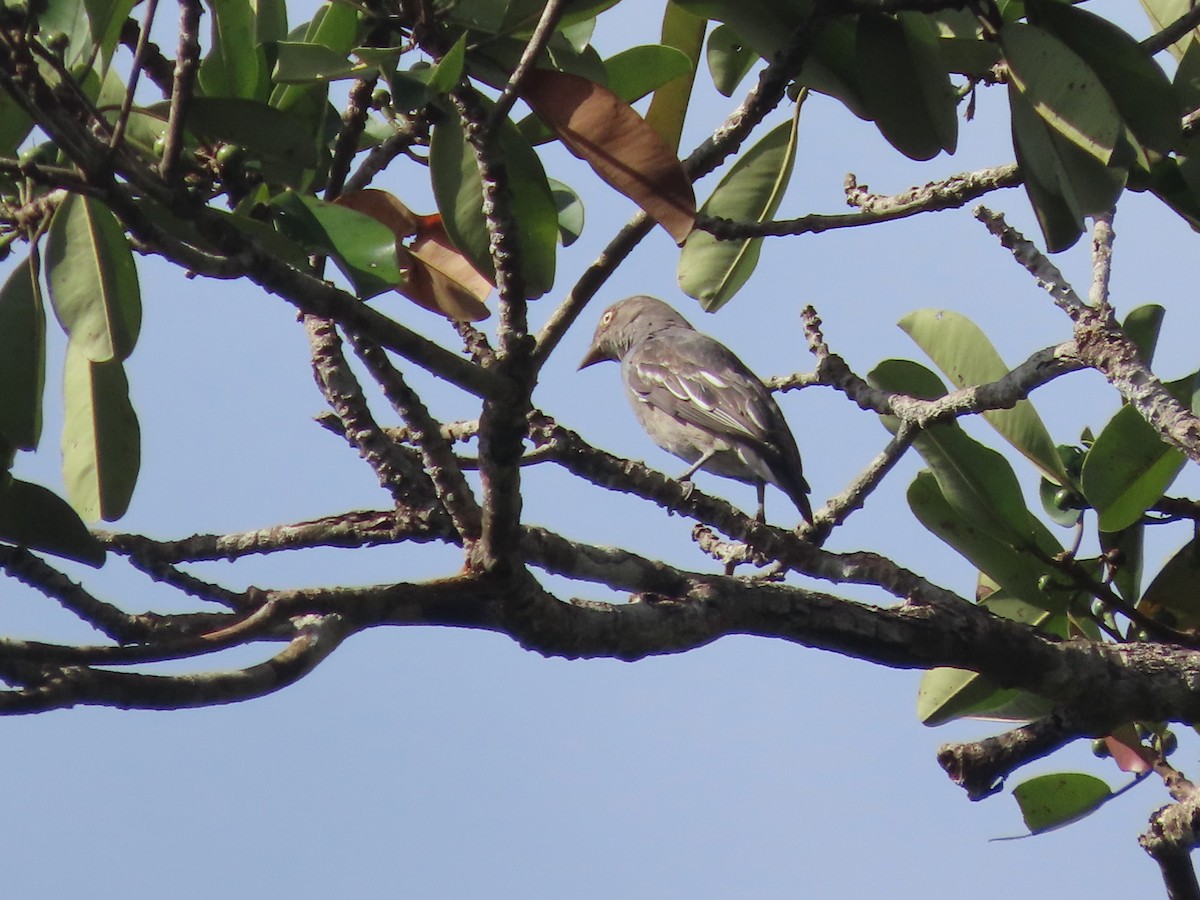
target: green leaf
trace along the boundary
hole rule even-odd
[[[1053,702],[1026,691],[999,688],[990,680],[973,672],[950,668],[935,668],[925,673],[918,690],[917,707],[918,718],[923,724],[933,727],[958,718],[971,717],[1017,721],[1030,721],[1048,714],[1053,708]],[[1063,637],[1067,636],[1070,627],[1066,615],[1055,615],[997,590],[980,603],[996,615]]]
[[[68,345],[64,377],[64,421],[62,433],[63,474],[71,504],[85,520],[117,520],[127,510],[137,479],[140,463],[140,428],[128,394],[128,384],[120,359],[98,362],[86,358],[73,342]]]
[[[371,71],[372,67],[353,62],[345,56],[319,44],[276,42],[276,61],[271,80],[277,84],[309,84],[326,83],[337,80],[355,78],[365,72]]]
[[[702,214],[744,222],[760,222],[772,218],[778,210],[792,173],[796,150],[799,115],[802,103],[798,103],[790,122],[777,126],[737,161],[729,170],[701,209]],[[690,296],[700,301],[706,311],[715,311],[728,302],[747,281],[757,265],[762,243],[762,238],[722,241],[707,232],[694,230],[687,238],[680,256],[677,275],[681,289]]]
[[[931,24],[922,16],[916,14],[900,19],[882,14],[859,15],[856,43],[859,86],[866,108],[885,137],[896,149],[915,160],[929,160],[944,149],[952,153],[957,140],[956,102],[946,69],[939,56]]]
[[[677,48],[661,45],[641,45],[626,49],[604,61],[607,78],[607,87],[628,103],[636,102],[667,83],[691,73],[692,63],[688,56]]]
[[[102,566],[105,560],[105,549],[89,531],[78,515],[66,502],[44,487],[8,477],[6,473],[0,473],[0,541],[35,550],[39,550],[96,567]]]
[[[1106,555],[1115,555],[1114,567],[1113,584],[1122,597],[1129,603],[1137,603],[1141,596],[1141,585],[1144,560],[1144,547],[1145,525],[1140,521],[1131,526],[1116,532],[1099,532],[1099,540],[1101,551]]]
[[[1107,784],[1096,777],[1082,773],[1056,773],[1036,777],[1022,783],[1014,788],[1013,794],[1019,806],[1026,825],[1032,834],[1043,833],[1079,820],[1097,809],[1113,796]]]
[[[714,85],[723,96],[730,97],[742,80],[759,58],[732,26],[722,24],[711,32],[707,44],[706,59]]]
[[[15,103],[7,94],[0,92],[0,155],[12,157],[16,154],[17,148],[21,145],[32,129],[32,121],[22,108]]]
[[[1190,0],[1141,0],[1141,4],[1152,24],[1154,31],[1162,31],[1165,27],[1189,12],[1192,6]],[[1179,59],[1184,53],[1195,41],[1197,30],[1193,29],[1180,40],[1173,44],[1167,49]]]
[[[1055,523],[1065,527],[1072,527],[1078,524],[1084,502],[1074,487],[1065,487],[1056,481],[1043,476],[1039,481],[1039,495],[1045,512]],[[1071,485],[1077,484],[1079,469],[1082,465],[1084,450],[1080,447],[1069,445],[1058,445],[1056,449],[1059,457],[1071,479]]]
[[[458,85],[463,76],[465,53],[466,36],[464,33],[430,71],[428,86],[433,95],[437,95],[446,93]]]
[[[54,215],[49,229],[45,257],[51,302],[58,320],[78,351],[97,362],[127,358],[136,343],[141,323],[141,302],[136,267],[123,229],[106,207],[92,198],[69,194]]]
[[[1169,79],[1137,40],[1108,20],[1079,7],[1050,0],[1040,0],[1029,7],[1031,12],[1036,11],[1037,24],[1045,27],[1080,57],[1096,75],[1128,128],[1145,148],[1159,155],[1167,155],[1180,137],[1182,110],[1177,102]]]
[[[981,527],[977,517],[965,515],[948,502],[933,474],[922,470],[908,488],[907,497],[910,508],[921,524],[1003,588],[1005,592],[1034,607],[1061,614],[1066,612],[1068,595],[1066,591],[1044,591],[1039,583],[1049,568],[1030,553],[994,536]],[[1063,550],[1042,527],[1036,541],[1050,557]],[[1036,520],[1030,517],[1036,529]]]
[[[1001,455],[970,438],[955,422],[944,422],[925,429],[914,440],[914,446],[932,470],[942,495],[959,516],[969,520],[974,528],[1009,546],[1025,549],[1035,545],[1037,536],[1046,530],[1031,515],[1025,506],[1019,485],[1010,465]],[[876,387],[930,400],[944,393],[937,376],[915,363],[902,360],[885,360],[868,375],[868,381]],[[885,417],[885,424],[894,431],[895,421]],[[1058,544],[1046,532],[1051,547],[1058,548]],[[1035,533],[1035,524],[1041,527]]]
[[[1193,538],[1172,556],[1155,576],[1138,605],[1139,611],[1172,627],[1190,631],[1200,625],[1200,593],[1195,588],[1200,579],[1200,540]]]
[[[206,0],[212,11],[211,24],[211,49],[201,64],[199,72],[200,85],[207,96],[259,100],[265,100],[269,90],[268,70],[263,47],[248,38],[256,32],[256,16],[250,0]]]
[[[289,36],[289,40],[298,40],[303,43],[320,45],[344,57],[358,44],[358,14],[356,8],[349,3],[329,2],[320,7],[308,25],[303,27],[301,35]],[[270,94],[269,105],[279,110],[284,111],[317,105],[323,107],[327,89],[323,86],[295,85],[276,85]]]
[[[330,254],[339,268],[352,283],[358,296],[367,299],[394,288],[404,281],[405,275],[398,262],[396,251],[396,237],[390,228],[370,216],[345,207],[292,191],[286,191],[272,200],[280,229],[286,236],[316,252]]]
[[[569,246],[577,240],[583,230],[585,218],[585,211],[581,200],[571,187],[550,177],[548,181],[557,208],[558,220],[559,238],[564,248]]]
[[[45,316],[34,259],[30,257],[15,268],[0,290],[0,440],[23,450],[34,450],[39,442],[42,424],[42,401],[45,376]]]
[[[982,330],[966,317],[952,311],[926,309],[911,313],[900,320],[899,325],[948,377],[955,386],[960,388],[988,383],[1004,377],[1010,370]],[[1028,400],[1021,400],[1011,409],[986,411],[983,416],[1009,443],[1050,478],[1064,485],[1071,483],[1053,441],[1033,406]]]
[[[506,163],[526,291],[530,299],[544,295],[553,284],[559,225],[557,205],[538,157],[514,125],[505,119],[499,134],[501,152]],[[467,142],[457,117],[447,116],[434,127],[430,148],[430,166],[434,192],[439,212],[452,243],[468,257],[477,270],[494,283],[495,273],[482,206],[482,184],[473,150]]]
[[[136,4],[136,0],[84,0],[93,41],[98,45],[103,66],[107,66],[119,41],[121,29]]]
[[[91,58],[95,40],[90,19],[88,15],[88,4],[82,0],[48,0],[38,14],[39,31],[44,37],[58,32],[67,37],[67,46],[62,55],[63,62],[68,70],[75,70],[81,63],[85,63]]]
[[[1129,313],[1122,324],[1122,328],[1126,335],[1137,347],[1141,361],[1149,367],[1152,363],[1165,311],[1162,306],[1155,304],[1148,304],[1136,308]]]
[[[1054,129],[1105,165],[1113,161],[1114,152],[1122,139],[1123,124],[1112,100],[1093,70],[1063,42],[1042,29],[1017,23],[1006,25],[1000,30],[1000,42],[1007,59],[1013,83],[1040,117]]]
[[[318,165],[319,159],[314,137],[302,117],[284,112],[260,102],[245,99],[196,97],[189,105],[186,126],[202,143],[213,144],[220,141],[244,147],[250,155],[281,162],[299,169],[311,169]],[[170,105],[164,102],[150,107],[151,112],[165,114]]]
[[[1164,442],[1156,431],[1130,406],[1123,406],[1098,435],[1084,462],[1081,478],[1081,485],[1084,495],[1099,514],[1099,526],[1102,531],[1119,531],[1139,521],[1146,510],[1157,502],[1182,469],[1186,459],[1182,453]],[[1200,410],[1200,380],[1197,374],[1165,385],[1175,398],[1193,410]]]
[[[690,63],[688,71],[656,89],[645,119],[673,152],[678,152],[683,124],[690,101],[699,58],[702,51],[707,21],[676,3],[667,3],[662,23],[661,44],[678,49]]]

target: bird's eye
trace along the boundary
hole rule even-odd
[[[607,325],[612,321],[614,314],[613,310],[608,310],[603,314],[602,319],[602,324]]]

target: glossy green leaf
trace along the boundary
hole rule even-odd
[[[248,38],[255,33],[255,11],[250,0],[207,0],[211,13],[211,46],[200,67],[199,74],[200,85],[207,97],[239,98],[253,100],[265,100],[269,90],[268,71],[263,48]]]
[[[540,161],[528,143],[507,119],[500,129],[500,145],[506,163],[526,291],[531,299],[547,292],[553,284],[558,234],[558,209]],[[434,127],[430,149],[430,166],[435,198],[447,232],[454,245],[467,256],[478,271],[494,283],[495,272],[490,252],[489,239],[482,208],[482,184],[474,154],[457,120],[448,116]]]
[[[730,25],[722,24],[713,30],[708,39],[706,54],[706,61],[715,87],[723,96],[730,97],[759,58],[744,39]]]
[[[1119,531],[1137,522],[1148,508],[1158,500],[1182,469],[1186,459],[1182,453],[1164,442],[1155,430],[1130,406],[1123,406],[1098,435],[1086,458],[1080,482],[1085,496],[1099,514],[1099,526],[1102,531]],[[1200,384],[1194,375],[1165,385],[1178,400],[1195,411],[1200,410]]]
[[[0,439],[22,450],[34,450],[39,442],[42,424],[42,401],[45,376],[45,314],[38,282],[38,273],[31,257],[14,268],[0,291]]]
[[[127,379],[120,361],[95,362],[85,357],[72,341],[67,350],[64,377],[64,421],[62,433],[63,472],[70,503],[86,521],[117,520],[127,510],[137,479],[140,463],[140,427],[129,398]]]
[[[1093,70],[1063,42],[1042,29],[1017,23],[1004,26],[1000,32],[1000,41],[1008,63],[1013,83],[1028,101],[1036,113],[1057,132],[1070,140],[1105,165],[1109,164],[1122,137],[1124,125],[1111,98]]]
[[[1079,820],[1097,809],[1113,796],[1107,784],[1099,778],[1083,773],[1056,773],[1035,777],[1015,787],[1012,793],[1019,806],[1025,823],[1032,834],[1043,833]]]
[[[1152,364],[1161,326],[1165,313],[1164,307],[1156,304],[1148,304],[1133,309],[1126,317],[1122,325],[1125,334],[1137,347],[1141,361],[1148,366]]]
[[[287,0],[250,0],[254,11],[254,43],[263,44],[285,40],[288,34],[287,17]]]
[[[91,533],[71,506],[51,491],[41,486],[9,477],[6,473],[0,473],[0,541],[34,550],[38,550],[100,568],[105,560],[105,549]]]
[[[1191,0],[1141,0],[1141,4],[1149,19],[1155,32],[1161,31],[1185,14],[1191,10]],[[1193,29],[1180,40],[1169,47],[1170,52],[1178,58],[1182,56],[1185,50],[1193,44],[1198,33],[1198,29]]]
[[[574,190],[567,185],[551,178],[548,181],[558,212],[559,239],[563,247],[568,247],[576,241],[583,230],[585,219],[585,210],[582,202]]]
[[[142,310],[136,267],[123,229],[106,207],[95,199],[69,194],[55,213],[49,229],[45,254],[45,264],[52,305],[59,322],[78,351],[94,361],[127,358],[136,343],[141,323]]]
[[[759,222],[772,218],[778,210],[792,173],[795,156],[800,107],[799,103],[790,122],[779,125],[733,164],[701,209],[702,214],[744,222]],[[680,256],[677,275],[681,290],[699,301],[706,311],[715,311],[728,302],[747,281],[758,263],[762,238],[723,241],[704,231],[694,230],[687,238]]]
[[[1032,606],[1059,614],[1065,613],[1068,596],[1066,592],[1043,590],[1039,583],[1049,568],[1030,553],[994,536],[982,527],[977,517],[965,515],[948,502],[932,472],[922,470],[909,486],[907,497],[910,508],[922,525],[1001,586],[1007,593]],[[1059,554],[1063,548],[1048,535],[1039,533],[1037,539],[1044,553],[1049,550]],[[1031,523],[1037,522],[1030,516]]]
[[[911,313],[900,320],[899,325],[947,376],[956,387],[976,386],[998,380],[1006,375],[1009,369],[982,330],[966,317],[952,311],[927,309]],[[1011,409],[986,411],[983,416],[1010,444],[1048,476],[1062,484],[1071,483],[1053,441],[1030,401],[1021,400]]]
[[[404,273],[399,264],[396,252],[396,238],[392,230],[372,217],[340,205],[325,202],[308,195],[287,191],[275,198],[272,203],[280,230],[290,239],[307,247],[314,252],[330,254],[339,268],[353,284],[356,294],[364,300],[396,287],[404,281]]]
[[[707,21],[676,3],[667,3],[662,24],[662,45],[674,48],[683,54],[688,62],[688,71],[665,83],[656,89],[645,119],[673,152],[678,152],[683,124],[690,101],[699,59],[703,48]]]
[[[1122,120],[1140,143],[1149,150],[1160,155],[1169,154],[1180,135],[1182,110],[1175,97],[1170,80],[1137,40],[1111,22],[1083,8],[1050,0],[1040,0],[1029,9],[1037,14],[1037,24],[1047,29],[1079,56],[1095,74],[1116,108]]]

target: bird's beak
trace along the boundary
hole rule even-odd
[[[611,358],[599,345],[593,344],[581,361],[577,370],[581,370],[597,363]]]

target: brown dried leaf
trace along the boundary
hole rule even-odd
[[[483,303],[494,287],[450,241],[439,215],[419,215],[411,211],[396,197],[385,191],[374,189],[364,189],[338,198],[335,202],[372,217],[392,230],[397,240],[396,250],[398,261],[407,273],[406,283],[397,287],[397,291],[425,308],[459,321],[478,321],[488,317],[491,313]],[[402,241],[414,238],[407,247]]]
[[[537,69],[528,73],[521,90],[522,97],[574,155],[588,162],[602,179],[635,202],[664,227],[681,245],[693,228],[696,212],[694,192],[679,160],[662,139],[631,106],[605,87],[568,73]]]

